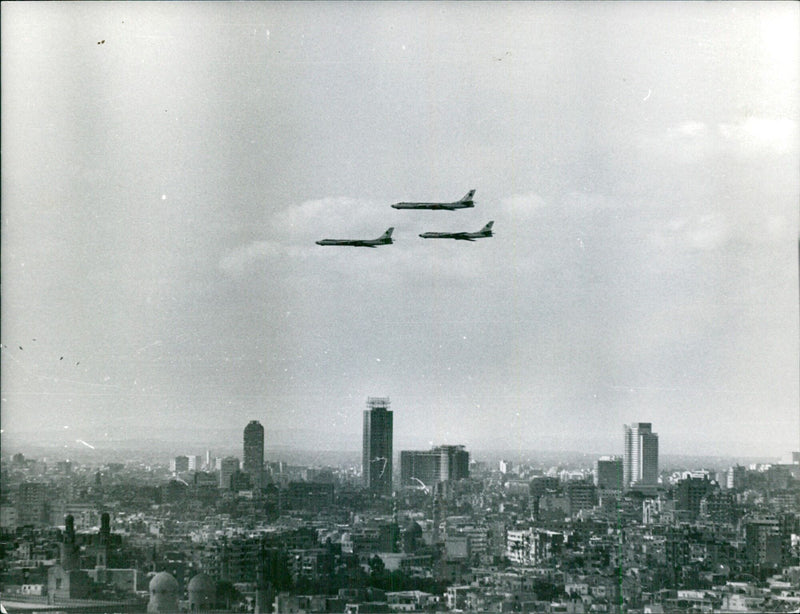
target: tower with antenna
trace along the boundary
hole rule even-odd
[[[388,397],[367,397],[367,408],[364,412],[363,427],[363,441],[362,466],[364,487],[374,493],[389,497],[392,493],[392,476],[393,466],[392,462],[393,448],[392,444],[393,430],[393,412],[389,410],[390,402]]]

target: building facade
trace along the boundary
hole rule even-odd
[[[239,470],[239,459],[235,457],[227,457],[222,459],[220,465],[219,484],[219,488],[225,490],[231,489],[233,477]]]
[[[363,442],[362,465],[364,487],[371,491],[383,495],[391,495],[392,491],[393,419],[393,412],[389,410],[390,402],[388,398],[374,397],[369,397],[367,401],[367,407],[363,415]]]
[[[181,473],[185,472],[189,470],[189,457],[184,455],[179,456],[175,457],[170,461],[170,471],[174,473]]]
[[[264,428],[258,421],[254,420],[248,423],[244,430],[243,437],[243,471],[249,475],[253,486],[256,490],[264,487]]]
[[[442,481],[463,479],[469,477],[469,454],[462,445],[455,446],[437,446],[428,451],[401,451],[401,485],[414,487],[423,485],[428,488]]]
[[[17,514],[17,526],[23,526],[27,525],[36,526],[42,526],[46,524],[48,519],[48,498],[47,496],[48,488],[45,483],[37,482],[26,482],[19,485],[16,504]]]
[[[655,486],[658,482],[658,435],[652,432],[652,423],[634,423],[624,426],[625,441],[624,446],[623,471],[623,485],[626,490],[636,486]]]
[[[594,483],[599,488],[607,490],[622,490],[624,476],[623,471],[623,458],[616,456],[605,456],[600,458],[595,462]]]

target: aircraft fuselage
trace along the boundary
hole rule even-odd
[[[346,246],[365,247],[369,247],[373,248],[377,246],[371,243],[367,243],[363,241],[355,240],[342,240],[326,239],[315,242],[317,244],[323,246]]]
[[[394,228],[389,228],[382,236],[376,239],[369,240],[367,239],[325,239],[316,241],[316,245],[327,246],[344,246],[365,247],[374,248],[380,245],[384,245],[393,244],[393,240],[391,237]]]
[[[447,239],[464,240],[473,241],[476,239],[463,233],[450,233],[430,232],[419,234],[421,238],[431,239],[429,238],[438,239]]]
[[[460,200],[452,202],[401,202],[391,205],[392,208],[399,209],[424,210],[454,210],[474,207],[474,203],[473,199],[476,189],[471,189]]]
[[[436,203],[422,203],[402,202],[391,205],[392,208],[399,209],[424,210],[454,210],[475,207],[473,202]]]
[[[428,232],[418,235],[422,238],[429,239],[449,239],[471,241],[481,238],[488,238],[493,236],[492,227],[494,221],[490,221],[480,230],[476,232],[457,232],[453,233],[439,232]]]

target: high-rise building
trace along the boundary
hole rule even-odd
[[[362,467],[364,484],[365,488],[382,495],[392,495],[392,461],[393,413],[389,409],[389,398],[369,397],[367,401],[367,407],[363,415],[363,444]]]
[[[176,473],[180,473],[185,472],[189,470],[189,457],[184,455],[179,456],[175,457],[170,461],[170,468],[171,472]]]
[[[188,471],[200,471],[202,466],[202,457],[198,455],[188,455]]]
[[[592,509],[596,503],[597,498],[595,485],[592,482],[575,480],[569,482],[566,486],[570,514],[576,514],[578,511]]]
[[[429,488],[442,481],[463,479],[469,477],[469,454],[462,444],[457,446],[437,446],[428,451],[401,451],[401,485],[406,486],[419,486],[420,483]]]
[[[700,513],[701,505],[702,500],[716,490],[715,484],[706,477],[694,477],[688,476],[677,482],[674,493],[675,505],[675,509],[687,512],[690,520],[694,521]]]
[[[261,489],[264,485],[264,428],[258,421],[254,420],[248,423],[244,430],[243,439],[243,471],[249,475],[254,489]]]
[[[652,423],[634,423],[630,425],[624,425],[625,436],[623,466],[623,485],[625,489],[637,486],[655,486],[658,481],[658,435],[652,432]]]
[[[737,490],[744,487],[746,475],[746,468],[740,465],[736,465],[729,468],[727,475],[726,485],[728,489]]]
[[[221,460],[220,465],[219,488],[225,490],[231,489],[232,485],[232,480],[234,476],[239,470],[240,465],[238,457],[227,457],[222,459]]]
[[[756,566],[773,566],[780,565],[782,560],[782,545],[783,537],[779,520],[773,516],[755,517],[748,519],[745,524],[746,551],[749,562]]]
[[[26,482],[20,484],[18,489],[16,505],[17,509],[17,526],[23,526],[27,525],[40,526],[47,523],[48,513],[48,497],[47,499],[48,488],[45,483],[35,482]]]
[[[607,490],[622,490],[623,480],[623,459],[618,456],[602,456],[595,463],[595,467],[594,484],[599,488]]]

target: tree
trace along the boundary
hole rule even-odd
[[[385,573],[385,565],[382,559],[377,555],[375,555],[369,559],[368,563],[370,568],[370,572],[373,579],[378,579],[382,577]]]

